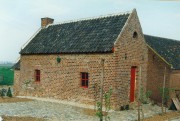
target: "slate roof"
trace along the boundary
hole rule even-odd
[[[12,69],[16,70],[20,70],[20,59],[18,62],[13,65]]]
[[[180,41],[159,37],[152,36],[148,35],[144,35],[145,39],[147,44],[151,47],[159,54],[169,63],[172,64],[173,68],[176,69],[180,69]]]
[[[103,17],[86,20],[77,21],[73,22],[54,25],[51,25],[46,28],[42,29],[28,44],[25,48],[21,50],[20,54],[46,54],[67,53],[93,53],[112,52],[112,49],[115,41],[120,33],[128,18],[130,14],[131,13],[123,13],[125,14],[114,15]]]
[[[37,35],[22,49],[20,53],[21,55],[42,54],[48,54],[71,53],[105,53],[112,52],[113,45],[121,31],[127,20],[130,14],[131,13],[123,13],[125,14],[114,15],[103,17],[91,19],[77,21],[66,23],[49,25],[48,27],[41,29]],[[151,47],[159,54],[168,62],[173,65],[173,68],[178,69],[180,69],[180,41],[158,37],[147,35],[145,35],[145,39],[148,45]]]

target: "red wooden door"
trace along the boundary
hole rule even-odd
[[[131,67],[131,75],[130,88],[130,102],[134,102],[135,96],[135,85],[136,71],[136,67]]]

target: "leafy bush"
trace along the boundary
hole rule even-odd
[[[144,90],[144,88],[141,88],[140,93],[140,101],[144,104],[145,104],[149,103],[149,99],[152,94],[152,91],[148,90],[147,91],[146,93]]]
[[[5,95],[6,97],[6,91],[7,93],[6,89],[2,89],[1,91],[0,89],[0,94],[1,92],[0,96],[3,98]]]
[[[160,88],[160,92],[161,96],[163,98],[163,102],[166,106],[167,104],[167,103],[170,97],[170,92],[173,91],[174,91],[174,89],[165,87],[163,91],[163,88]],[[163,93],[164,91],[164,95]]]

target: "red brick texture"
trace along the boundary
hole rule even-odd
[[[131,102],[129,97],[130,93],[130,84],[131,72],[131,68],[132,66],[136,66],[136,78],[135,91],[136,97],[135,95],[135,100],[137,100],[138,96],[139,85],[141,84],[145,89],[146,91],[147,64],[148,58],[147,53],[147,49],[146,45],[142,31],[136,11],[132,13],[128,21],[118,39],[118,40],[115,45],[115,51],[117,63],[116,68],[116,83],[114,95],[116,99],[116,100],[115,104],[119,107],[122,105],[127,105]],[[133,36],[134,32],[136,31],[137,35],[134,39]],[[141,68],[141,74],[140,71],[140,66]]]
[[[180,70],[172,70],[170,78],[170,87],[176,90],[179,90],[180,92]]]
[[[171,66],[169,65],[164,61],[155,53],[149,48],[148,51],[148,70],[147,74],[148,72],[147,83],[147,90],[153,91],[152,92],[151,98],[156,102],[161,102],[160,89],[161,88],[163,87],[164,77],[165,74],[165,87],[169,87],[169,83],[171,70]],[[166,67],[166,72],[165,70]]]

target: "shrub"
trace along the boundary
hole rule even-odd
[[[140,91],[140,101],[144,104],[148,104],[149,103],[149,99],[152,94],[152,91],[149,90],[148,89],[146,93],[144,90],[144,88],[141,88]]]
[[[0,95],[3,99],[4,96],[6,96],[6,91],[7,93],[6,89],[2,89],[1,91],[1,95]]]
[[[12,93],[10,87],[8,89],[7,95],[8,97],[12,97]]]

